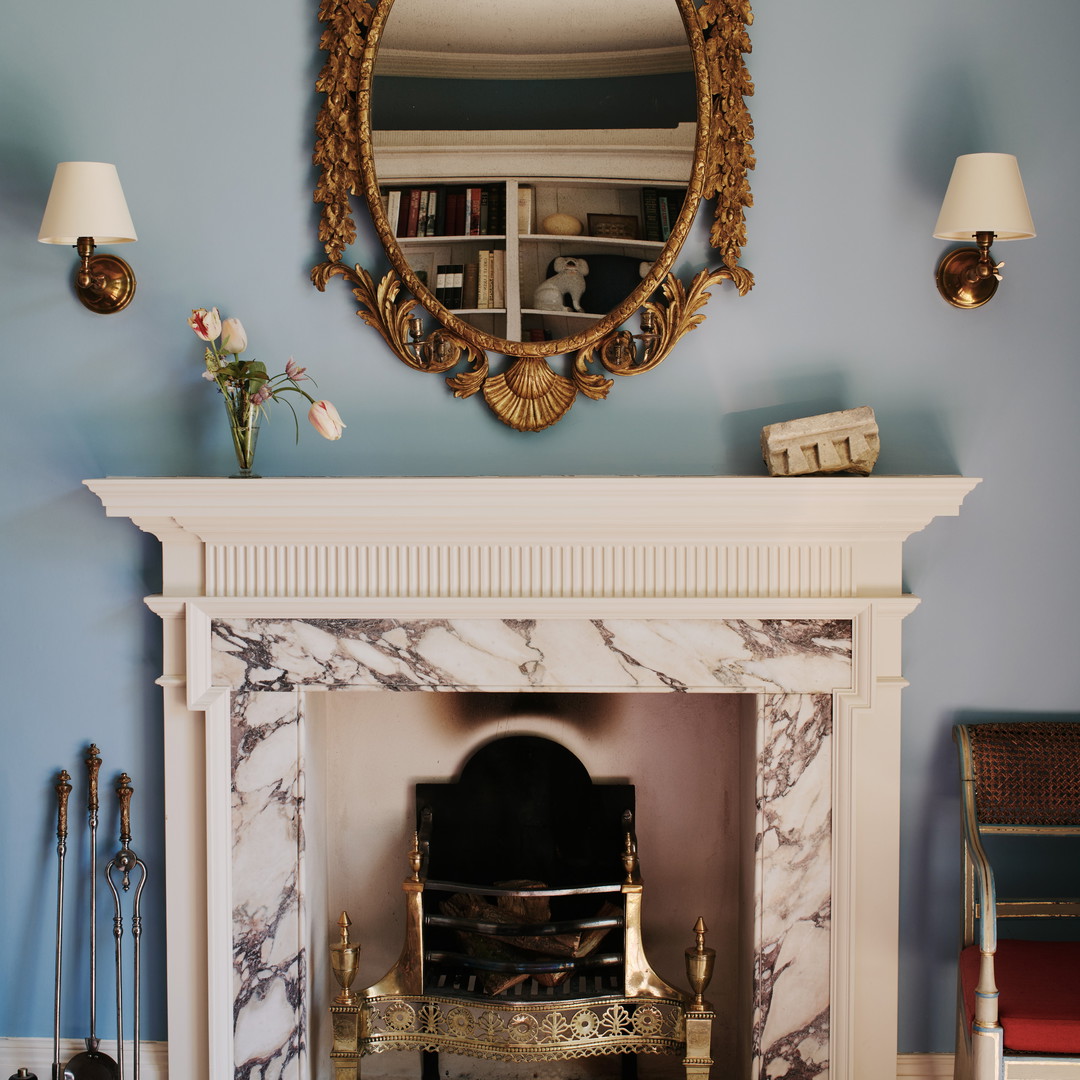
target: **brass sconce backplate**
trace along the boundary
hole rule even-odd
[[[99,314],[115,313],[123,309],[131,302],[136,290],[136,279],[131,267],[123,258],[110,254],[95,254],[90,256],[88,265],[89,283],[83,284],[85,272],[81,264],[75,275],[74,286],[78,297],[85,307]]]
[[[993,297],[997,289],[999,278],[992,273],[980,276],[978,270],[981,257],[980,250],[973,248],[959,248],[948,253],[939,264],[936,277],[938,290],[947,302],[958,308],[969,309],[980,307]]]

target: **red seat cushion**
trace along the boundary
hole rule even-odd
[[[1080,1054],[1080,942],[1052,942],[1003,939],[998,941],[994,965],[995,979],[999,992],[999,1014],[1006,1050]],[[961,956],[961,979],[969,1027],[974,1019],[974,992],[978,979],[980,955],[977,944],[964,949]]]

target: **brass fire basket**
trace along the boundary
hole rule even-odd
[[[422,1051],[425,1080],[438,1076],[438,1052],[506,1062],[539,1062],[619,1054],[631,1073],[638,1054],[680,1055],[688,1080],[705,1080],[709,1076],[711,1028],[716,1014],[703,996],[712,972],[713,950],[704,947],[705,922],[695,924],[696,944],[685,951],[691,993],[681,992],[657,976],[646,958],[641,935],[642,884],[634,832],[633,785],[593,784],[579,761],[559,744],[533,736],[511,736],[488,744],[469,760],[458,783],[417,785],[417,827],[409,854],[410,873],[403,885],[406,917],[405,940],[399,960],[383,978],[363,989],[352,990],[360,946],[349,941],[348,915],[339,920],[341,940],[331,947],[340,992],[332,1002],[334,1080],[360,1080],[362,1056],[394,1050]],[[469,837],[450,864],[437,853],[455,837]],[[480,797],[469,796],[470,781],[486,773],[488,787]],[[507,768],[507,754],[518,760],[520,771]],[[491,777],[505,790],[490,792]],[[599,869],[607,880],[587,879]],[[470,830],[480,816],[484,831]]]

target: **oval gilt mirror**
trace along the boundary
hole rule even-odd
[[[363,319],[377,330],[398,358],[417,370],[442,373],[457,398],[481,394],[500,420],[519,430],[541,430],[563,417],[579,393],[602,400],[614,383],[607,375],[635,375],[659,365],[682,334],[700,324],[709,289],[727,279],[745,294],[753,277],[737,264],[744,238],[743,208],[750,205],[751,123],[743,98],[753,92],[744,66],[750,6],[737,0],[622,0],[618,5],[594,5],[575,0],[450,2],[446,0],[322,0],[328,58],[318,84],[326,98],[317,120],[315,161],[323,169],[315,200],[323,204],[320,234],[328,259],[311,273],[320,290],[336,275],[351,282]],[[671,271],[703,198],[717,198],[711,240],[724,265],[702,270],[687,287]],[[392,268],[377,284],[363,267],[342,263],[345,246],[355,238],[349,195],[362,193]],[[509,358],[503,370],[494,371],[489,353]],[[556,370],[552,358],[569,353],[566,372]],[[639,311],[639,332],[623,327]]]

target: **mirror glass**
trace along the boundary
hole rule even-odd
[[[460,321],[478,332],[480,343],[554,342],[577,338],[636,294],[639,304],[656,284],[643,281],[666,248],[691,179],[697,132],[697,97],[692,54],[676,0],[623,0],[611,5],[573,0],[475,0],[466,6],[441,0],[394,0],[382,30],[371,87],[371,144],[383,214],[394,238],[389,256],[420,300],[444,323]]]

